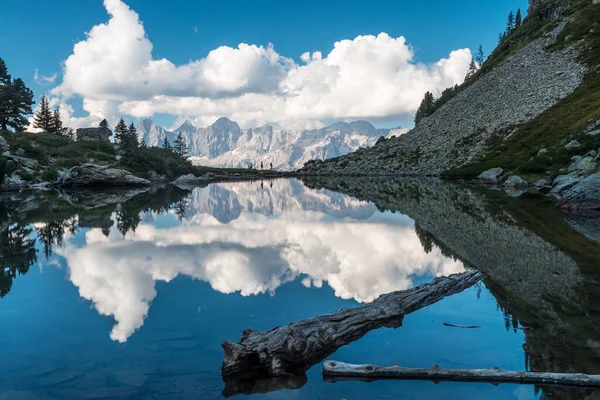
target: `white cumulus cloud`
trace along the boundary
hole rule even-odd
[[[122,113],[137,117],[151,117],[155,112],[189,116],[208,123],[221,116],[228,116],[246,126],[269,122],[285,124],[296,121],[311,123],[326,119],[370,118],[413,114],[426,90],[441,90],[463,81],[471,59],[470,49],[453,50],[448,57],[429,65],[415,62],[414,52],[402,36],[395,38],[385,33],[361,36],[336,42],[332,51],[325,55],[318,51],[300,54],[301,65],[275,51],[275,47],[241,43],[236,47],[221,46],[211,51],[205,56],[179,66],[166,59],[154,59],[152,44],[137,13],[120,0],[105,0],[104,4],[110,17],[107,23],[96,25],[87,34],[87,38],[74,46],[73,52],[64,63],[63,81],[51,92],[63,102],[74,96],[84,97],[84,108],[90,115],[85,122],[105,118],[114,119]]]

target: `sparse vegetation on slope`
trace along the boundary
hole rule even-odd
[[[445,172],[447,176],[473,177],[485,170],[494,167],[501,167],[508,171],[528,175],[557,175],[567,166],[572,156],[585,154],[591,150],[598,150],[600,146],[600,135],[588,135],[589,131],[595,130],[600,117],[600,37],[598,30],[600,21],[600,4],[595,4],[590,0],[581,0],[574,3],[568,12],[569,21],[557,37],[554,44],[548,47],[549,51],[561,50],[570,45],[577,43],[580,47],[579,61],[587,66],[588,70],[581,85],[571,94],[532,120],[522,125],[495,132],[488,143],[487,151],[473,163]],[[548,22],[544,25],[540,19],[528,19],[521,29],[512,34],[523,42],[546,32],[554,26],[557,22]],[[502,43],[490,58],[492,63],[500,62],[515,49],[509,45]],[[568,150],[564,146],[572,140],[577,140],[581,146],[575,149]],[[546,149],[548,153],[538,156],[540,149]],[[512,35],[505,40],[515,40]]]

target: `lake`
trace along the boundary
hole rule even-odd
[[[169,186],[147,190],[96,192],[32,192],[0,195],[0,399],[218,399],[226,397],[261,399],[480,399],[597,398],[593,390],[547,386],[471,383],[436,383],[415,381],[325,382],[321,374],[322,363],[317,363],[298,381],[286,387],[267,381],[222,382],[223,341],[238,341],[246,328],[262,331],[302,319],[368,303],[380,296],[470,269],[482,270],[488,278],[473,287],[405,317],[401,327],[376,329],[326,358],[356,364],[400,365],[410,367],[493,368],[539,371],[600,373],[600,220],[562,215],[555,211],[551,199],[537,195],[508,193],[429,180],[407,179],[313,178],[303,182],[294,179],[217,183],[199,188]],[[443,324],[479,326],[469,330]]]

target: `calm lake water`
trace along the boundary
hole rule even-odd
[[[519,200],[501,191],[481,191],[434,180],[316,180],[311,182],[285,180],[212,184],[204,188],[169,187],[147,191],[3,194],[0,199],[0,399],[218,399],[228,396],[257,399],[465,399],[600,398],[594,391],[529,385],[411,382],[324,382],[320,362],[307,371],[307,380],[287,389],[261,382],[225,386],[219,372],[223,358],[222,341],[238,341],[245,329],[264,330],[290,322],[370,302],[382,294],[401,290],[470,268],[483,270],[489,277],[476,286],[405,317],[402,327],[377,329],[327,357],[338,361],[415,367],[490,368],[543,371],[600,373],[600,220],[569,218],[555,212],[549,199],[531,195]],[[472,330],[448,327],[443,323],[481,326]]]

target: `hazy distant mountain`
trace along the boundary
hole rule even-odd
[[[320,129],[310,130],[284,130],[268,125],[257,128],[242,130],[237,123],[223,117],[219,119],[213,124],[205,128],[196,128],[191,122],[187,121],[174,131],[169,131],[155,124],[149,119],[142,120],[138,126],[138,135],[148,146],[162,146],[165,136],[172,143],[180,132],[188,146],[188,153],[196,164],[229,167],[246,167],[250,164],[258,167],[262,161],[266,167],[272,162],[275,169],[290,170],[299,168],[307,161],[313,159],[327,159],[343,155],[362,147],[373,146],[380,136],[402,135],[407,129],[377,129],[367,121],[341,122]]]

